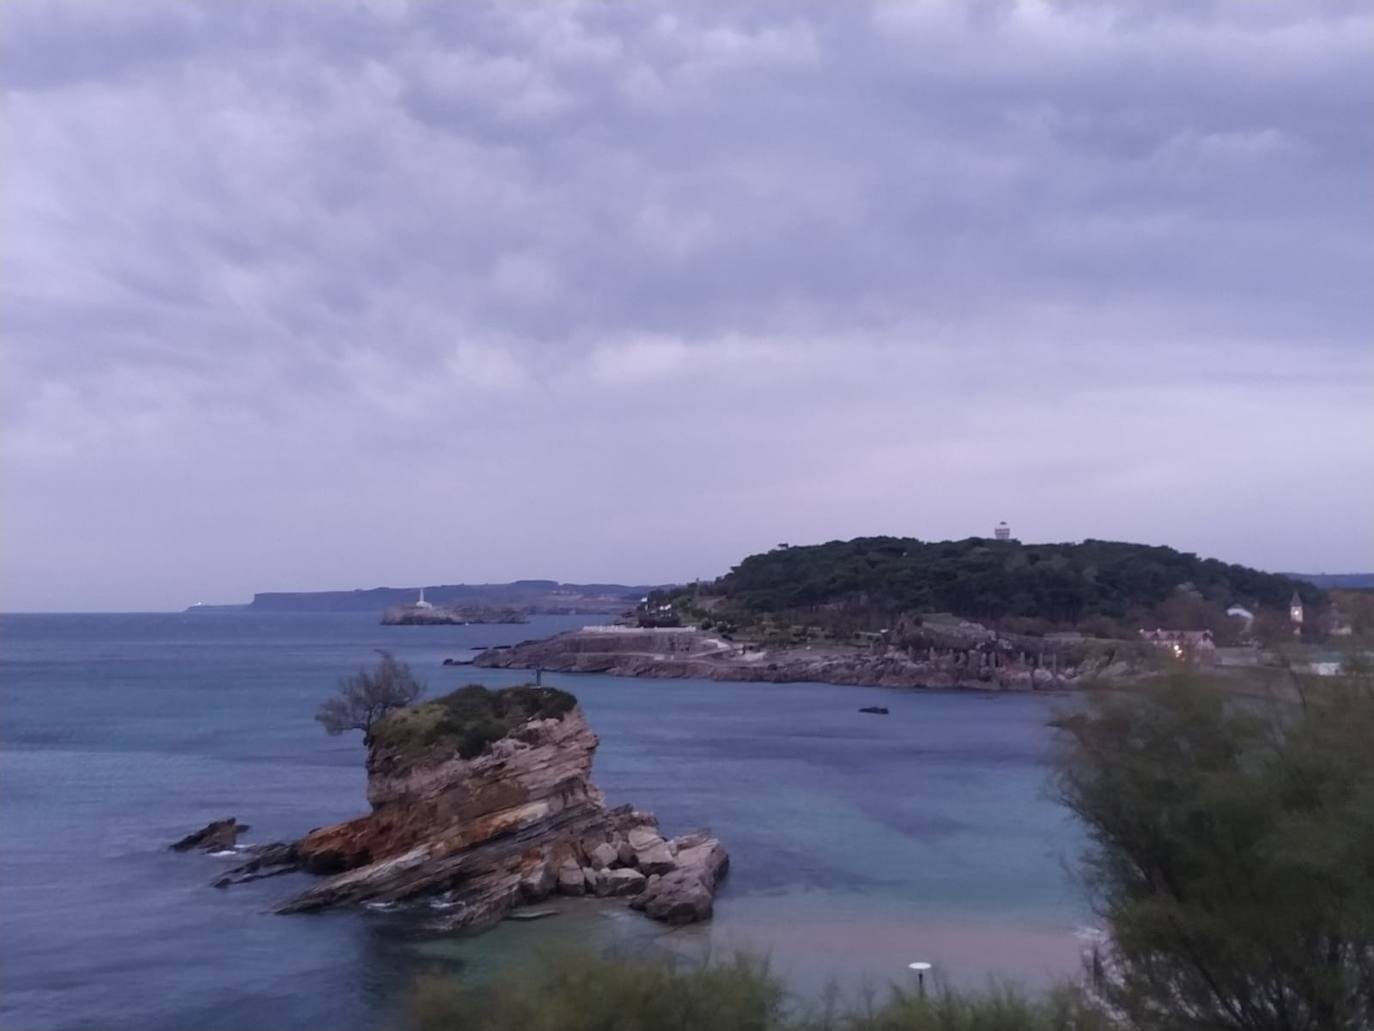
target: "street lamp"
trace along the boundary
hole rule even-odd
[[[908,968],[916,973],[918,980],[918,987],[921,995],[924,996],[924,978],[925,972],[932,969],[932,964],[924,961],[916,961],[909,964]]]

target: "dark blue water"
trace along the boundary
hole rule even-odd
[[[7,1028],[370,1028],[390,1025],[398,997],[418,971],[438,963],[462,976],[481,977],[551,941],[655,941],[676,950],[740,944],[765,950],[801,986],[826,974],[886,978],[912,958],[930,958],[958,980],[1002,973],[1033,981],[1071,968],[1077,954],[1071,933],[1080,909],[1061,862],[1074,843],[1072,828],[1044,794],[1047,707],[1042,699],[807,685],[753,685],[546,675],[579,696],[602,742],[594,775],[613,805],[628,801],[657,812],[669,833],[708,824],[727,842],[734,864],[713,925],[663,938],[659,928],[619,908],[574,907],[563,916],[466,940],[435,933],[422,916],[351,913],[281,918],[266,910],[305,881],[294,875],[217,892],[206,885],[225,860],[169,853],[167,843],[212,819],[234,814],[252,825],[251,841],[279,840],[364,811],[363,749],[357,739],[324,736],[312,715],[339,677],[390,648],[440,693],[476,678],[495,686],[527,679],[523,673],[440,666],[442,658],[582,624],[586,617],[542,617],[527,627],[382,627],[371,616],[200,614],[0,616],[0,1026]],[[856,713],[875,702],[892,708],[887,718]]]

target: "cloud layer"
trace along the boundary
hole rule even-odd
[[[1015,3],[635,3],[19,2],[0,11],[4,173],[0,185],[0,317],[4,318],[2,600],[6,608],[156,608],[245,597],[254,590],[550,576],[661,581],[717,574],[748,550],[870,532],[966,537],[1007,518],[1023,539],[1122,538],[1159,542],[1272,568],[1337,569],[1374,566],[1374,200],[1371,196],[1374,17],[1363,3]]]

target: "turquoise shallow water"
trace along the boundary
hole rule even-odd
[[[248,840],[279,840],[364,810],[361,743],[323,735],[311,715],[339,675],[391,648],[440,692],[477,678],[494,686],[526,679],[523,673],[440,666],[444,657],[584,623],[585,617],[543,617],[524,627],[383,627],[360,615],[196,614],[0,617],[0,807],[0,1025],[7,1028],[386,1027],[399,992],[418,971],[436,966],[476,979],[559,943],[704,956],[741,945],[764,951],[800,991],[833,977],[848,985],[899,978],[909,959],[930,959],[944,975],[964,982],[1001,974],[1034,983],[1074,969],[1082,907],[1062,865],[1076,844],[1074,828],[1044,793],[1049,706],[1039,697],[907,692],[852,687],[632,680],[595,676],[545,676],[578,695],[602,741],[594,775],[610,801],[655,810],[669,833],[708,825],[726,841],[734,861],[712,924],[670,933],[615,905],[571,904],[557,917],[463,939],[440,933],[431,913],[343,913],[291,918],[269,915],[267,906],[297,887],[291,877],[220,892],[206,886],[221,860],[169,854],[165,843],[210,819],[232,814],[254,825]],[[888,718],[857,713],[869,703],[889,706]]]

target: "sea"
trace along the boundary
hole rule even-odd
[[[796,993],[860,992],[908,982],[911,961],[933,963],[932,976],[967,986],[1009,979],[1033,988],[1077,972],[1088,909],[1070,871],[1082,836],[1049,790],[1050,721],[1066,698],[834,686],[633,679],[586,674],[544,674],[544,683],[576,693],[600,739],[593,776],[609,802],[653,810],[668,834],[709,827],[731,850],[731,869],[710,924],[667,929],[612,901],[561,901],[558,914],[532,922],[507,921],[479,937],[451,930],[442,910],[424,906],[280,916],[271,907],[309,882],[301,873],[220,890],[209,884],[234,858],[170,852],[169,843],[212,820],[233,815],[252,826],[242,843],[283,840],[366,811],[363,747],[357,736],[328,737],[312,717],[340,677],[392,651],[438,694],[475,681],[495,687],[529,681],[529,673],[442,665],[444,660],[586,624],[595,616],[537,616],[524,626],[387,627],[372,613],[286,614],[212,610],[170,614],[9,615],[0,617],[0,1026],[10,1031],[328,1028],[338,1031],[392,1029],[417,977],[435,973],[476,984],[569,947],[695,962],[745,949],[763,955]],[[889,708],[887,716],[859,713],[872,704]]]

